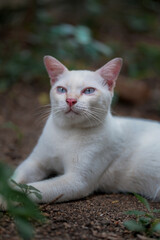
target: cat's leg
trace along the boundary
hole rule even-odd
[[[43,164],[40,163],[40,161],[36,161],[32,155],[28,158],[17,167],[12,177],[10,178],[12,179],[18,183],[30,183],[44,179],[49,173],[43,165]]]
[[[15,171],[13,175],[9,181],[10,186],[14,189],[15,189],[19,190],[16,185],[12,182],[12,180],[16,181],[18,183],[30,183],[34,181],[37,181],[43,179],[46,175],[46,171],[41,167],[42,166],[33,160],[35,159],[29,158],[28,158],[21,164],[20,165]],[[3,196],[0,195],[0,211],[5,211],[7,208],[7,203],[3,197]]]
[[[49,173],[38,161],[35,161],[35,159],[31,157],[28,158],[18,166],[13,175],[9,180],[9,183],[12,188],[15,189],[19,190],[16,186],[11,180],[13,180],[17,182],[18,183],[31,183],[45,178]],[[7,204],[3,196],[0,196],[0,211],[5,211],[7,208]]]
[[[38,179],[38,173],[41,178],[43,174],[38,168],[38,165],[32,160],[34,159],[28,158],[21,164],[20,165],[15,171],[13,175],[9,180],[8,182],[10,186],[14,189],[17,189],[17,186],[11,181],[13,180],[17,182],[18,183],[28,183],[33,181],[37,179]],[[0,211],[5,211],[7,208],[7,202],[4,197],[0,195]]]
[[[42,196],[41,200],[39,199],[34,195],[31,196],[31,199],[36,202],[41,203],[48,203],[53,201],[57,198],[57,202],[62,202],[77,199],[79,199],[88,195],[92,192],[93,192],[93,186],[91,186],[77,173],[68,173],[57,177],[41,181],[30,184],[27,184],[34,187],[40,191]]]
[[[31,154],[27,159],[18,166],[13,175],[9,180],[9,182],[10,186],[14,189],[21,190],[11,181],[13,180],[18,183],[30,183],[44,179],[50,172],[51,171],[47,170],[43,164],[44,159],[45,161],[45,156],[42,157],[44,158],[39,158],[40,161],[37,160],[37,155],[35,154]],[[7,204],[3,196],[0,196],[0,211],[5,211],[7,208]]]
[[[12,179],[18,183],[29,183],[41,180],[48,176],[50,174],[51,170],[47,165],[47,161],[48,163],[50,159],[53,154],[50,149],[48,151],[48,145],[45,143],[48,142],[44,138],[43,134],[42,134],[37,144],[28,158],[21,163],[16,169],[12,177],[10,178]]]

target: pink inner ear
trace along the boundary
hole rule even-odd
[[[63,73],[63,72],[67,70],[67,68],[56,59],[50,56],[45,56],[44,59],[44,63],[46,67],[48,73],[51,81],[51,85],[52,85],[56,82],[54,81],[57,81],[59,75]]]
[[[106,84],[107,84],[110,91],[112,91],[115,85],[116,80],[119,74],[122,64],[122,59],[120,58],[116,58],[112,60],[106,64],[101,68],[96,71],[101,75],[101,76],[104,80]]]

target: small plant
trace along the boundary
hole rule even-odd
[[[13,218],[14,221],[18,232],[22,239],[27,240],[29,240],[33,238],[34,234],[34,228],[32,223],[33,221],[44,222],[45,218],[40,211],[35,203],[34,203],[27,197],[31,194],[35,194],[37,198],[41,198],[40,192],[36,189],[34,187],[23,184],[19,184],[12,180],[12,185],[16,185],[16,189],[13,189],[8,182],[8,180],[11,175],[11,170],[6,164],[2,163],[0,163],[0,194],[1,200],[3,199],[7,207],[7,212],[11,218]]]
[[[145,211],[133,210],[127,211],[124,213],[130,216],[134,216],[134,219],[128,220],[123,223],[126,228],[131,231],[139,233],[144,233],[148,236],[152,236],[154,235],[160,237],[160,218],[157,218],[155,214],[156,213],[160,213],[160,209],[151,209],[149,204],[147,200],[141,196],[137,194],[134,194],[137,199],[145,206],[147,210]]]
[[[27,196],[32,195],[30,194],[34,194],[38,199],[42,199],[42,197],[39,190],[35,188],[32,186],[31,186],[24,184],[19,184],[13,180],[10,181],[13,183],[18,189],[19,187],[19,190]]]

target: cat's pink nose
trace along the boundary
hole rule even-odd
[[[77,101],[77,100],[73,98],[67,98],[66,100],[67,104],[71,107],[78,102]]]

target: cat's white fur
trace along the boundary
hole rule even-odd
[[[51,104],[51,112],[36,146],[30,155],[16,170],[12,178],[19,183],[26,183],[35,187],[42,193],[42,201],[32,195],[33,201],[48,203],[61,196],[57,201],[67,201],[82,198],[96,191],[111,192],[133,192],[138,193],[155,200],[160,200],[160,123],[152,121],[118,117],[111,116],[110,108],[115,82],[117,78],[123,61],[117,57],[95,72],[91,71],[70,71],[63,65],[54,58],[46,56],[44,61],[51,80],[52,87],[50,92]],[[66,113],[70,108],[65,99],[67,98],[77,99],[77,103],[72,106],[73,111]],[[82,90],[91,87],[97,90],[91,94],[84,94]],[[61,86],[68,90],[66,93],[57,93],[57,86]],[[56,172],[58,176],[52,178],[46,179],[52,172]]]

